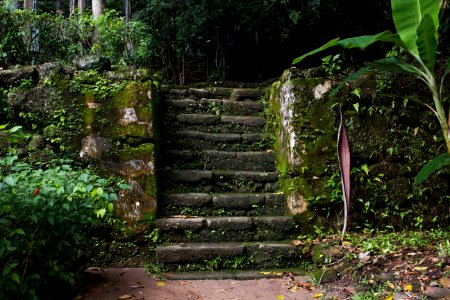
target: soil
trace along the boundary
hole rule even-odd
[[[250,299],[286,299],[299,300],[314,299],[314,296],[320,294],[321,290],[310,285],[308,289],[298,289],[295,291],[291,291],[292,281],[301,282],[308,285],[306,278],[298,276],[294,277],[285,276],[280,278],[267,278],[248,280],[159,280],[145,272],[143,268],[110,268],[106,269],[92,268],[86,271],[91,278],[91,284],[87,292],[83,293],[74,299],[93,300],[130,299],[148,300],[149,299],[167,300],[184,299],[212,299],[216,300],[225,299],[245,300]]]

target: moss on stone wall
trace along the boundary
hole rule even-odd
[[[279,81],[271,85],[268,113],[268,126],[276,132],[277,168],[281,174],[282,190],[286,194],[291,213],[301,219],[308,210],[316,215],[317,221],[321,217],[339,221],[342,208],[339,173],[336,153],[337,117],[340,106],[343,111],[345,124],[350,141],[352,165],[352,206],[350,212],[351,226],[391,226],[395,228],[414,227],[419,228],[435,224],[443,226],[450,223],[450,218],[437,212],[444,207],[449,188],[444,182],[450,178],[445,170],[420,187],[413,187],[412,182],[420,167],[439,152],[440,137],[438,124],[430,112],[415,102],[419,96],[422,100],[429,95],[417,84],[405,77],[387,77],[383,75],[368,75],[349,85],[333,98],[323,93],[333,85],[322,78],[314,77],[314,72],[293,69],[285,72]]]

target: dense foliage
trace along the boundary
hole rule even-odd
[[[68,18],[60,15],[49,13],[38,13],[26,10],[18,10],[14,12],[7,11],[4,7],[0,7],[0,67],[4,67],[19,64],[26,65],[43,63],[58,60],[69,61],[76,56],[91,53],[98,53],[108,56],[114,64],[119,63],[141,65],[148,65],[153,54],[150,47],[152,40],[146,25],[137,21],[132,21],[126,27],[123,17],[112,11],[105,14],[95,22],[88,16],[79,17],[75,15]],[[94,27],[99,34],[94,35]]]
[[[0,272],[0,299],[49,299],[66,288],[73,287],[89,256],[89,250],[92,246],[95,230],[100,224],[111,221],[113,202],[117,199],[112,182],[95,175],[91,171],[76,168],[67,161],[55,161],[47,165],[22,162],[14,155],[0,156],[0,236],[0,264],[3,268]],[[14,140],[22,137],[16,127],[9,130],[0,130],[1,138],[9,140],[14,144]],[[47,289],[50,284],[53,288]]]

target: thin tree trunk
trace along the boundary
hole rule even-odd
[[[84,0],[78,0],[78,9],[79,15],[83,15],[85,11],[86,5],[86,1]]]
[[[33,5],[33,0],[24,0],[24,9],[29,10],[31,10]]]
[[[125,0],[125,21],[127,25],[130,22],[131,18],[131,13],[132,15],[131,8],[131,0]]]
[[[105,9],[105,5],[104,0],[92,0],[92,16],[94,20],[95,20],[99,19],[97,18],[104,14]]]
[[[75,0],[69,0],[69,16],[72,16],[73,13],[75,8]]]

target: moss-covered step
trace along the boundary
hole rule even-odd
[[[263,132],[266,121],[264,117],[258,116],[231,116],[227,115],[222,116],[214,114],[184,113],[180,114],[166,114],[163,123],[164,124],[163,128],[170,128],[169,132],[175,130],[191,130],[206,132],[241,133]]]
[[[227,170],[221,171],[197,170],[170,170],[161,173],[161,181],[162,190],[172,193],[181,192],[214,192],[218,193],[225,192],[277,192],[280,187],[278,181],[278,172],[264,172],[242,171]]]
[[[275,241],[284,240],[294,238],[293,234],[294,224],[292,217],[286,216],[272,216],[250,217],[243,216],[223,217],[193,217],[177,216],[175,217],[164,218],[156,220],[155,227],[158,228],[160,233],[163,233],[159,239],[163,242],[213,242],[236,241],[264,241],[268,240]]]
[[[296,247],[287,242],[263,242],[245,243],[228,242],[224,243],[189,243],[161,245],[157,247],[156,252],[159,263],[164,264],[164,268],[168,270],[184,271],[203,270],[239,269],[243,270],[248,269],[264,269],[282,267],[296,267],[300,262],[302,255],[301,248]]]
[[[268,145],[270,142],[260,133],[247,133],[243,134],[233,133],[214,133],[194,131],[184,130],[181,130],[166,134],[165,145],[166,149],[175,149],[206,150],[240,151],[259,151],[268,149]]]
[[[217,115],[238,115],[253,116],[260,115],[264,110],[264,103],[260,101],[236,101],[225,99],[212,99],[202,98],[198,100],[187,98],[181,99],[168,99],[163,102],[168,112],[180,112],[182,111],[190,113],[213,113]]]
[[[202,151],[180,150],[167,150],[163,155],[164,165],[171,165],[181,169],[199,169],[197,168],[208,170],[235,170],[262,171],[271,172],[275,171],[275,153],[272,151],[252,151],[244,152],[228,151],[208,150]]]
[[[287,211],[287,205],[283,194],[271,193],[222,193],[218,194],[200,193],[181,193],[177,194],[162,194],[160,198],[160,214],[164,216],[177,215],[215,216],[268,216],[285,215]]]

